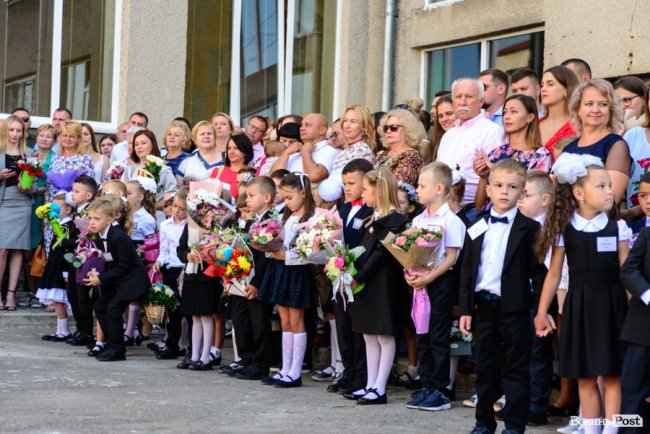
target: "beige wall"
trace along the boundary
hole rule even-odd
[[[164,130],[169,121],[176,117],[183,115],[184,100],[187,33],[187,16],[188,4],[186,0],[125,0],[123,4],[119,107],[119,120],[124,122],[131,112],[140,111],[148,115],[150,122],[149,127],[156,135],[161,145]]]

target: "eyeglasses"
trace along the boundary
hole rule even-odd
[[[265,130],[261,128],[259,128],[251,124],[247,124],[247,127],[254,133],[260,132],[264,132]]]
[[[621,98],[621,100],[624,105],[628,105],[636,98],[640,97],[639,95],[635,95],[630,97]]]
[[[385,133],[390,130],[392,132],[396,132],[400,129],[399,128],[403,127],[403,125],[395,124],[388,124],[383,127],[384,134]]]
[[[30,121],[30,117],[20,117],[20,118],[24,123],[28,123]]]

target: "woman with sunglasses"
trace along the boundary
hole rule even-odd
[[[620,78],[614,82],[614,87],[623,105],[624,111],[624,126],[626,131],[636,127],[643,127],[648,117],[648,87],[643,80],[634,76],[626,76]]]
[[[383,145],[388,149],[379,152],[375,158],[374,163],[375,169],[386,167],[401,181],[416,186],[420,169],[424,166],[424,161],[417,149],[418,144],[426,137],[426,133],[419,119],[408,110],[400,109],[394,109],[382,118],[378,129]]]

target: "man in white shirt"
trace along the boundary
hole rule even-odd
[[[285,149],[271,169],[271,172],[280,169],[286,169],[292,172],[299,172],[307,174],[313,184],[319,183],[328,177],[334,161],[338,155],[339,151],[329,146],[326,137],[328,126],[327,120],[324,115],[317,113],[311,113],[304,116],[300,129],[300,134],[302,142],[296,142]]]
[[[110,161],[111,165],[116,162],[121,161],[129,157],[128,143],[125,139],[124,141],[118,143],[114,146],[110,157]],[[128,124],[128,128],[137,127],[141,128],[146,129],[148,124],[148,117],[144,113],[138,112],[133,112],[129,118]]]
[[[462,200],[462,205],[466,207],[470,220],[477,214],[473,209],[474,199],[480,177],[473,171],[473,161],[477,150],[481,150],[487,154],[503,143],[503,128],[486,118],[481,112],[481,107],[484,103],[483,96],[483,83],[477,80],[469,78],[462,78],[455,81],[452,85],[452,94],[454,109],[456,116],[455,127],[450,129],[443,135],[438,153],[438,160],[453,168],[459,167],[460,174],[466,181],[465,195]]]

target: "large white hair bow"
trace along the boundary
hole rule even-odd
[[[604,167],[602,161],[597,157],[590,155],[582,154],[562,153],[552,167],[552,171],[555,175],[557,180],[560,184],[574,184],[579,177],[584,177],[587,173],[587,167],[593,165],[601,167]]]

